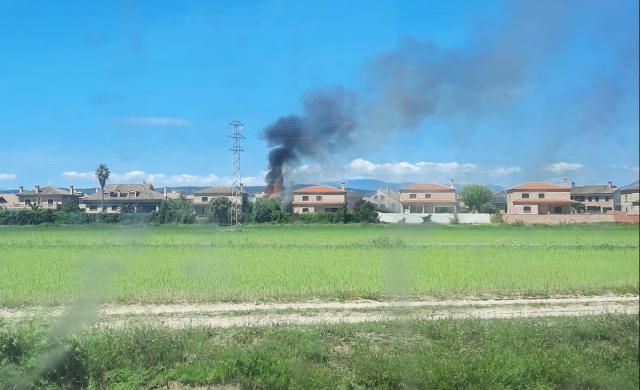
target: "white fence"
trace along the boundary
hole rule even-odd
[[[449,224],[454,220],[456,214],[450,213],[423,213],[408,214],[406,213],[378,213],[380,217],[380,222],[393,223],[401,223],[401,222],[414,224],[419,223],[423,223],[424,217],[431,216],[430,220],[432,223]],[[489,224],[491,221],[491,214],[485,213],[458,213],[458,222],[462,224]]]

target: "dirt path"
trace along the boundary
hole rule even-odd
[[[281,324],[353,323],[402,319],[429,320],[471,318],[504,318],[562,316],[580,316],[602,314],[639,314],[639,296],[603,296],[515,299],[476,299],[442,300],[431,299],[398,301],[376,301],[364,300],[341,302],[256,303],[184,304],[170,304],[106,305],[82,308],[96,315],[98,325],[112,327],[121,327],[142,323],[154,324],[178,328],[197,326],[225,327],[242,326],[261,326]],[[73,307],[33,307],[13,309],[0,307],[0,318],[7,321],[34,318],[64,317],[77,314],[78,310]]]

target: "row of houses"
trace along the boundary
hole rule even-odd
[[[570,188],[565,182],[561,185],[546,183],[526,183],[509,188],[503,193],[495,193],[491,202],[498,211],[508,214],[604,214],[614,211],[620,211],[627,214],[636,215],[640,213],[638,185],[625,188],[618,188],[611,182],[605,185],[590,185],[578,187],[573,182]],[[379,209],[386,212],[411,214],[452,213],[464,209],[464,204],[457,194],[452,181],[449,187],[436,184],[415,184],[404,187],[397,191],[386,189],[379,189],[366,200],[376,204]]]
[[[0,207],[8,209],[38,208],[43,209],[61,209],[66,204],[79,208],[87,213],[120,213],[124,212],[133,213],[148,213],[159,209],[160,203],[165,199],[178,199],[183,198],[182,194],[175,192],[168,192],[166,186],[161,193],[155,189],[152,184],[144,183],[140,184],[110,184],[106,185],[101,195],[99,187],[94,193],[86,194],[75,190],[73,185],[67,189],[49,186],[45,187],[36,186],[31,190],[27,191],[21,186],[17,194],[0,194]],[[198,215],[203,215],[210,202],[219,197],[226,197],[233,201],[231,188],[210,187],[183,197],[193,203],[194,209]],[[102,210],[102,203],[104,199],[104,210]]]
[[[640,197],[638,185],[625,188],[618,188],[612,184],[576,187],[574,183],[570,186],[565,183],[561,185],[546,183],[526,183],[507,189],[505,193],[495,193],[492,202],[498,210],[506,214],[524,215],[575,214],[604,214],[614,211],[620,211],[632,215],[640,215]],[[136,213],[147,213],[158,209],[163,199],[177,199],[183,197],[180,193],[156,190],[151,184],[107,184],[102,195],[98,188],[95,193],[87,194],[77,191],[72,186],[67,189],[35,186],[33,190],[25,191],[21,186],[17,194],[0,194],[0,207],[11,209],[35,207],[49,209],[61,209],[65,203],[75,206],[88,213],[106,212],[111,213],[131,212]],[[383,212],[411,214],[426,214],[455,213],[465,209],[464,204],[459,198],[452,180],[448,186],[429,183],[412,184],[395,191],[388,189],[380,189],[365,199],[373,203]],[[364,199],[355,192],[347,191],[343,182],[339,188],[323,185],[306,186],[293,191],[292,206],[294,213],[334,212],[343,208],[352,209],[358,200]],[[223,196],[234,202],[231,189],[227,187],[213,187],[200,190],[183,198],[192,201],[196,215],[203,215],[211,202]],[[249,199],[244,191],[240,201],[245,202]],[[104,210],[100,209],[104,196]]]

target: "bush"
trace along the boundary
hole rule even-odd
[[[379,218],[378,214],[376,211],[376,206],[372,203],[365,200],[360,200],[355,203],[353,214],[353,222],[368,223],[379,223]]]
[[[231,218],[231,209],[233,205],[229,199],[225,197],[219,197],[214,200],[209,206],[206,211],[206,215],[210,223],[211,222],[215,222],[221,225],[229,225]]]
[[[499,213],[496,213],[491,215],[491,223],[494,224],[503,224],[504,222],[503,215]]]
[[[191,224],[195,222],[195,215],[192,203],[183,199],[174,200],[170,199],[166,199],[161,202],[158,212],[152,213],[152,220],[161,224],[172,223]]]

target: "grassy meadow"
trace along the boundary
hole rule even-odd
[[[0,227],[0,305],[9,306],[64,303],[90,293],[107,302],[139,303],[296,300],[317,298],[334,299],[432,296],[443,297],[460,296],[551,295],[615,293],[638,293],[638,227],[626,225],[559,226],[543,227],[494,225],[490,226],[379,225],[361,226],[325,225],[284,226],[248,226],[239,231],[207,226],[176,226]]]
[[[71,335],[52,335],[44,324],[34,323],[0,327],[0,388],[86,388],[90,389],[189,388],[185,386],[226,385],[225,389],[393,389],[416,388],[443,389],[461,388],[478,389],[496,388],[513,389],[638,389],[638,316],[597,316],[579,319],[562,318],[504,320],[452,320],[417,322],[386,322],[365,324],[216,329],[198,328],[179,330],[142,326],[126,329],[96,329]]]

